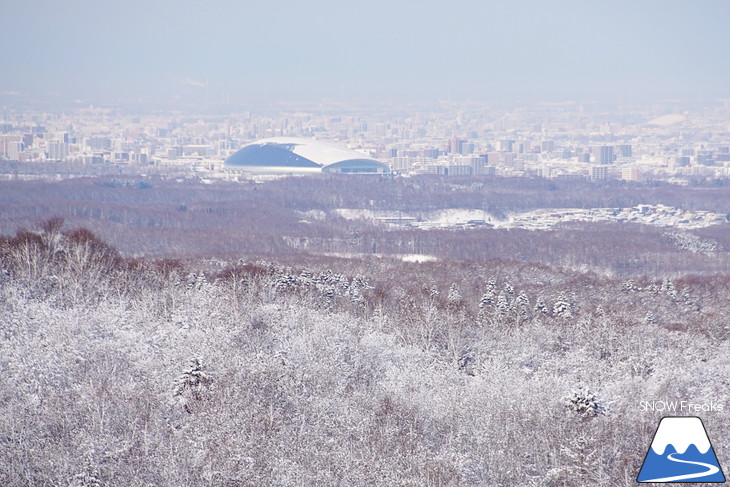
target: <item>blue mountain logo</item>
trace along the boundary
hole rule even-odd
[[[660,422],[636,481],[642,483],[679,482],[710,483],[725,483],[725,478],[701,419],[697,417],[665,417]]]

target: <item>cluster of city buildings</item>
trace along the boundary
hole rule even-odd
[[[690,105],[673,102],[647,107],[603,107],[597,104],[563,103],[516,107],[444,102],[433,105],[381,109],[323,104],[312,107],[281,104],[268,114],[241,112],[224,115],[154,114],[128,114],[120,109],[87,107],[56,113],[19,111],[6,107],[0,113],[0,160],[16,161],[15,174],[23,173],[23,165],[49,164],[49,172],[62,167],[132,167],[192,171],[220,177],[241,177],[242,173],[224,165],[224,161],[244,146],[266,138],[308,138],[338,146],[389,165],[390,172],[406,174],[485,175],[541,177],[567,180],[587,179],[664,180],[683,184],[695,180],[727,179],[730,175],[730,101],[721,101]]]

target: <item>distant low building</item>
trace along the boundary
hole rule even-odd
[[[604,165],[600,166],[594,166],[590,168],[590,179],[593,181],[600,180],[604,180],[608,178],[608,167]]]
[[[64,142],[49,142],[48,147],[48,159],[54,161],[61,161],[65,159],[69,154],[69,144]]]
[[[637,168],[633,167],[623,168],[621,172],[621,178],[626,181],[639,182],[639,172]]]
[[[460,164],[462,165],[452,165],[447,168],[447,175],[472,175],[473,171],[472,166],[466,165]]]
[[[674,166],[679,167],[685,167],[690,165],[691,156],[681,156],[675,157],[674,162]]]
[[[575,181],[586,180],[585,175],[577,173],[560,173],[553,176],[554,179],[562,181]]]

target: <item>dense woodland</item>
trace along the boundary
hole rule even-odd
[[[688,232],[631,223],[576,223],[548,231],[471,228],[432,230],[390,226],[363,220],[344,220],[334,209],[401,210],[417,217],[429,211],[447,209],[482,209],[501,219],[513,212],[547,208],[631,207],[640,204],[662,204],[686,210],[705,210],[730,215],[730,189],[724,186],[697,186],[684,188],[667,184],[643,184],[609,181],[602,183],[553,181],[540,178],[533,179],[433,177],[389,178],[331,176],[281,179],[267,182],[216,182],[154,177],[109,176],[58,181],[0,181],[0,234],[12,235],[21,228],[37,225],[54,216],[63,217],[69,226],[83,226],[116,246],[125,256],[185,258],[216,257],[235,259],[243,257],[275,260],[321,255],[385,255],[424,254],[447,260],[480,260],[501,259],[540,263],[583,271],[590,270],[617,277],[646,276],[657,279],[667,275],[708,274],[730,272],[730,225],[724,224]],[[710,243],[711,251],[677,244],[677,232],[680,238]]]
[[[313,253],[283,253],[278,259],[255,257],[187,259],[133,258],[86,229],[56,218],[0,238],[0,486],[19,486],[530,486],[633,485],[661,413],[640,411],[640,400],[677,400],[728,405],[730,375],[728,274],[609,278],[604,275],[515,260],[447,260],[418,264],[367,255],[342,260]],[[156,187],[119,191],[86,180],[87,189],[112,212],[127,207],[131,215],[149,204],[148,215],[164,212],[153,204]],[[727,412],[701,413],[722,466],[730,464]],[[59,198],[47,211],[79,208],[38,183],[37,200]],[[126,191],[146,196],[146,204],[108,203]],[[32,206],[32,190],[15,204]]]

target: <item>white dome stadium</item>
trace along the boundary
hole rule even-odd
[[[374,159],[365,154],[331,144],[317,141],[313,139],[279,137],[259,140],[245,146],[227,158],[224,164],[226,168],[259,173],[310,173],[314,172],[360,174],[384,174],[390,172],[389,167],[385,164]]]

